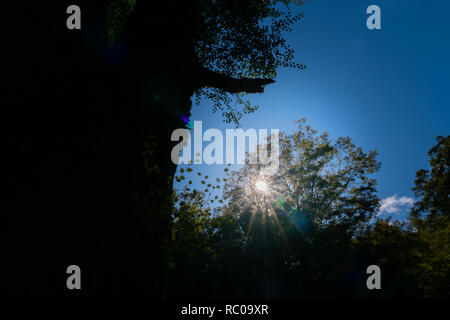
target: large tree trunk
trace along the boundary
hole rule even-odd
[[[171,234],[172,178],[176,169],[170,158],[172,143],[170,139],[172,131],[183,126],[181,115],[189,116],[192,93],[201,86],[211,86],[234,92],[262,92],[262,86],[274,81],[262,79],[234,79],[203,69],[198,63],[193,45],[195,7],[189,1],[138,1],[123,34],[112,47],[107,48],[106,1],[77,0],[60,2],[49,10],[38,3],[31,4],[17,20],[9,45],[9,65],[7,77],[12,85],[5,98],[7,130],[6,155],[8,162],[5,182],[9,190],[3,211],[4,229],[2,243],[5,247],[2,265],[2,282],[6,284],[6,295],[49,297],[123,297],[142,296],[161,299],[168,250]],[[82,290],[71,291],[66,288],[66,268],[74,263],[82,269]],[[66,7],[77,3],[82,11],[82,30],[66,29]],[[20,15],[25,9],[18,8],[16,13]]]
[[[180,125],[172,111],[174,103],[188,107],[185,94],[179,94],[167,73],[154,73],[151,67],[141,66],[135,50],[124,60],[117,62],[115,48],[107,49],[106,14],[106,1],[77,1],[60,4],[50,10],[37,4],[27,8],[29,14],[20,20],[28,20],[31,24],[17,25],[18,31],[11,39],[11,60],[15,62],[9,69],[12,88],[6,98],[7,114],[7,156],[9,160],[5,182],[10,190],[3,210],[6,229],[2,243],[6,247],[2,265],[6,286],[5,295],[45,297],[75,297],[130,296],[161,297],[165,255],[170,235],[170,215],[172,184],[168,177],[172,176],[176,167],[170,161],[170,131]],[[69,30],[65,27],[66,9],[69,4],[78,4],[82,11],[82,30]],[[82,290],[70,292],[66,286],[66,268],[71,264],[80,265],[82,272]],[[156,147],[155,154],[143,156],[147,143]]]

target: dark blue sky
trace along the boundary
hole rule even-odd
[[[408,209],[400,204],[409,202],[404,197],[413,198],[412,189],[416,170],[428,167],[427,151],[433,146],[436,135],[448,135],[450,130],[450,100],[449,96],[450,52],[450,0],[423,1],[409,0],[364,1],[360,0],[313,0],[301,7],[305,15],[288,36],[289,43],[296,49],[296,61],[307,66],[305,71],[280,69],[275,84],[266,87],[265,93],[250,96],[252,103],[260,105],[260,109],[253,114],[245,116],[241,123],[243,129],[252,128],[277,128],[291,133],[295,126],[293,120],[305,117],[310,125],[321,132],[326,131],[333,137],[348,136],[366,151],[378,149],[381,168],[376,176],[380,198],[397,197],[386,203],[386,207],[394,208],[391,213],[385,212],[384,217],[391,215],[396,218],[404,217]],[[203,129],[216,128],[223,130],[234,127],[223,122],[220,115],[211,113],[212,105],[211,101],[204,101],[198,106],[194,106],[191,120],[203,120]],[[366,8],[373,3],[381,8],[381,30],[368,30],[366,26]],[[222,166],[201,165],[197,168],[214,176],[222,176]]]

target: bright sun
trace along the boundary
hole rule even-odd
[[[267,188],[267,183],[261,180],[260,180],[255,183],[255,185],[256,189],[261,192],[266,192]]]

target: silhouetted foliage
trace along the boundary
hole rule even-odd
[[[210,199],[215,193],[201,172],[194,172],[195,165],[180,168],[177,180],[181,187],[176,198],[173,240],[167,294],[169,298],[193,297],[197,298],[286,299],[368,298],[383,299],[412,298],[448,298],[450,228],[444,214],[438,228],[417,227],[417,223],[373,219],[378,208],[374,179],[369,176],[379,168],[375,151],[365,153],[347,138],[332,139],[325,133],[320,135],[301,120],[295,133],[280,135],[280,169],[267,175],[263,165],[246,163],[240,171],[231,172],[226,168],[227,178],[222,179],[224,186],[223,205],[212,205]],[[373,264],[380,266],[382,273],[382,290],[368,290],[366,286],[366,268]],[[441,137],[439,143],[430,153],[434,159],[442,159],[444,150]],[[203,190],[193,189],[191,177],[198,175],[204,179]],[[262,180],[265,188],[257,189]]]
[[[184,38],[181,43],[183,55],[179,57],[181,64],[190,63],[194,65],[183,67],[182,72],[191,72],[191,80],[194,85],[197,103],[202,96],[211,99],[214,103],[213,112],[220,111],[226,122],[232,122],[238,125],[243,115],[253,112],[259,107],[251,105],[249,100],[243,99],[246,93],[263,92],[263,86],[272,83],[278,67],[288,67],[304,69],[304,65],[294,62],[294,50],[286,43],[285,34],[292,31],[292,26],[303,17],[303,12],[296,12],[298,5],[294,5],[288,0],[272,0],[268,1],[254,0],[241,1],[237,0],[220,1],[204,0],[180,3],[171,8],[173,15],[169,17],[169,21],[161,22],[162,16],[158,17],[156,21],[151,21],[152,11],[156,10],[152,4],[146,4],[133,1],[116,0],[111,2],[108,13],[110,40],[120,43],[135,32],[135,21],[142,20],[136,27],[156,28],[165,30],[165,35],[172,43],[174,39]],[[173,51],[181,44],[171,44]],[[126,20],[130,20],[130,27],[126,27]],[[141,44],[141,55],[145,52]],[[170,28],[163,27],[170,22]]]
[[[416,174],[415,186],[413,189],[415,195],[419,200],[415,204],[411,214],[412,219],[419,228],[422,222],[432,228],[437,228],[441,222],[441,219],[448,219],[450,214],[450,136],[444,137],[438,135],[436,144],[428,153],[430,160],[430,170],[419,170]]]

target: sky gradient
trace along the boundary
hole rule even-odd
[[[249,95],[251,102],[261,107],[255,113],[244,116],[240,126],[244,129],[275,128],[289,133],[295,129],[294,119],[306,118],[309,124],[320,133],[326,131],[334,138],[348,136],[365,151],[377,149],[382,168],[374,175],[378,182],[379,197],[385,199],[382,217],[405,218],[414,197],[412,190],[416,170],[428,167],[428,150],[433,146],[437,135],[448,135],[450,130],[450,106],[448,77],[450,73],[450,1],[444,0],[427,1],[381,0],[374,1],[350,0],[313,0],[303,5],[304,17],[287,37],[296,54],[296,62],[307,65],[307,70],[279,69],[275,84],[268,86],[263,94]],[[234,125],[224,123],[220,114],[212,114],[212,101],[204,100],[193,108],[190,121],[203,121],[203,131],[209,128],[234,129]],[[381,30],[368,30],[366,26],[366,8],[374,3],[381,8]],[[203,172],[214,178],[223,176],[223,166],[213,165],[200,165],[194,170]]]

